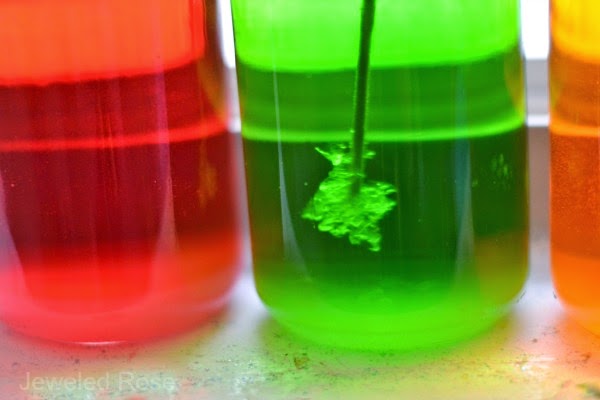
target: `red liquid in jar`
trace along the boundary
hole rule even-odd
[[[237,171],[233,158],[238,138],[229,134],[216,104],[216,94],[205,89],[219,84],[215,75],[206,72],[204,45],[190,42],[187,53],[171,55],[161,49],[155,53],[164,57],[154,65],[143,64],[153,57],[125,61],[103,74],[91,68],[85,73],[86,65],[101,65],[102,51],[90,63],[77,62],[76,75],[54,66],[27,66],[40,77],[38,82],[24,75],[8,80],[10,69],[0,64],[0,319],[18,331],[51,339],[74,342],[136,341],[174,333],[193,327],[222,308],[239,269],[241,241],[235,180]],[[191,16],[199,3],[177,0],[173,9],[187,9]],[[108,7],[146,7],[138,2],[126,0],[121,3],[106,1]],[[147,7],[169,7],[166,0],[152,0]],[[179,43],[165,34],[165,42]],[[92,13],[95,2],[87,2]],[[177,65],[181,58],[193,57]],[[148,27],[149,33],[161,33]]]

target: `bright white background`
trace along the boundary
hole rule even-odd
[[[549,46],[549,20],[548,16],[549,6],[549,0],[521,0],[521,7],[522,35],[522,42],[525,55],[527,59],[543,59],[547,57]]]

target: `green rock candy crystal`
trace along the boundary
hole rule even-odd
[[[333,164],[333,169],[329,172],[328,176],[320,185],[318,190],[303,212],[302,217],[317,222],[319,231],[328,232],[336,237],[342,237],[348,235],[350,243],[358,245],[364,242],[368,244],[370,251],[380,251],[382,238],[378,222],[395,206],[396,202],[386,196],[396,192],[395,188],[389,183],[364,180],[364,175],[360,177],[362,182],[357,193],[352,193],[352,186],[356,178],[356,174],[352,168],[353,157],[347,145],[339,145],[334,147],[328,152],[321,149],[316,149]],[[375,154],[373,151],[365,151],[363,157],[367,159],[373,158]]]

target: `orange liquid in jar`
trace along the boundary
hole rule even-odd
[[[557,294],[571,315],[583,325],[594,332],[600,334],[600,291],[597,286],[600,279],[600,45],[600,4],[595,0],[553,0],[551,8],[552,44],[550,63],[551,107],[551,253],[553,277]]]

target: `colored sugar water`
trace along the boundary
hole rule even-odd
[[[375,349],[422,347],[458,340],[486,329],[505,314],[521,290],[527,271],[527,169],[521,60],[518,48],[517,2],[500,0],[454,1],[373,1],[373,25],[368,25],[369,0],[343,1],[233,0],[234,21],[255,279],[260,296],[276,320],[303,337],[338,346]],[[356,164],[357,134],[364,125],[363,159]],[[366,82],[365,99],[357,94]]]
[[[17,331],[54,340],[89,343],[142,340],[188,330],[223,308],[240,265],[240,235],[235,150],[239,144],[227,130],[216,51],[206,47],[215,27],[204,27],[204,19],[214,19],[200,2],[184,0],[63,1],[40,0],[25,2],[0,0],[0,40],[13,54],[0,60],[0,319]]]
[[[552,44],[550,61],[551,82],[551,255],[553,276],[557,294],[571,315],[590,330],[600,334],[600,294],[597,289],[597,281],[600,276],[600,189],[597,184],[600,177],[600,134],[600,91],[597,87],[600,70],[600,51],[598,47],[600,28],[597,21],[600,16],[600,3],[584,0],[578,2],[553,0],[551,11]]]

